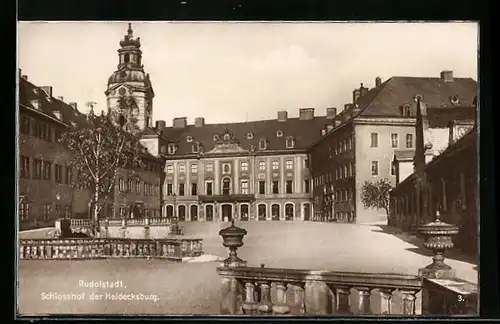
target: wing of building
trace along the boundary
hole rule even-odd
[[[394,162],[395,158],[409,162],[400,166],[401,178],[413,173],[413,159],[416,135],[416,97],[421,96],[427,107],[428,124],[426,134],[426,141],[432,143],[432,149],[427,152],[430,156],[436,155],[447,147],[450,140],[449,125],[454,124],[455,135],[471,127],[475,114],[475,107],[473,103],[477,89],[477,82],[470,78],[455,78],[452,71],[442,71],[439,77],[392,77],[384,82],[377,78],[373,89],[364,88],[363,83],[360,88],[353,91],[353,102],[345,105],[344,110],[333,119],[333,126],[309,151],[312,174],[313,194],[313,202],[319,214],[314,217],[327,220],[369,223],[388,220],[386,210],[365,208],[361,200],[362,187],[364,183],[387,179],[392,185],[396,184],[396,168]]]

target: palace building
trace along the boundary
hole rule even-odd
[[[365,181],[372,182],[386,177],[392,185],[396,185],[396,169],[393,160],[412,158],[415,145],[415,132],[416,96],[421,95],[427,104],[431,130],[430,134],[435,138],[434,154],[445,148],[448,140],[448,123],[454,121],[458,124],[468,125],[475,112],[475,108],[472,103],[477,91],[477,82],[470,78],[455,78],[452,71],[442,71],[440,77],[393,77],[383,82],[377,77],[374,88],[370,89],[363,86],[353,91],[353,102],[344,106],[344,110],[332,119],[324,134],[309,150],[314,209],[316,213],[313,218],[328,221],[340,221],[362,223],[368,223],[387,220],[386,210],[366,209],[361,200],[362,187]]]

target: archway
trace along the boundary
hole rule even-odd
[[[222,210],[222,219],[223,221],[230,222],[232,219],[232,206],[228,204],[225,204],[221,206]]]
[[[266,213],[267,213],[267,209],[265,204],[259,204],[258,207],[258,220],[262,220],[265,221],[267,216]]]
[[[198,219],[198,206],[196,205],[191,205],[190,208],[190,220],[193,221],[197,221]]]
[[[304,206],[304,219],[305,221],[309,221],[310,220],[311,208],[309,203],[306,203],[302,206]]]
[[[240,206],[240,219],[243,221],[248,221],[249,219],[249,206],[245,204]]]
[[[173,213],[174,209],[172,205],[167,205],[166,208],[166,218],[168,219],[172,219],[173,215]]]
[[[213,221],[214,207],[211,205],[206,205],[205,210],[205,215],[206,221]]]
[[[178,205],[178,220],[181,221],[185,221],[186,211],[186,207],[184,205],[180,205],[179,207]]]
[[[271,206],[271,210],[272,220],[275,221],[279,221],[280,217],[280,206],[278,204],[274,204]]]
[[[289,221],[294,219],[294,205],[291,203],[287,203],[285,206],[285,218],[288,222]]]

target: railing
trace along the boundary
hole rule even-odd
[[[132,218],[128,219],[108,219],[101,221],[101,224],[105,226],[124,226],[122,227],[129,226],[166,226],[171,224],[170,220],[166,218]]]
[[[52,259],[92,259],[115,258],[155,258],[176,260],[180,260],[184,257],[195,257],[203,254],[202,247],[202,239],[123,239],[26,239],[20,240],[19,259],[43,260]]]
[[[268,315],[326,315],[330,314],[343,315],[397,314],[410,315],[421,314],[421,307],[416,307],[417,297],[420,303],[423,278],[415,276],[396,274],[379,274],[287,269],[246,267],[222,267],[217,270],[223,280],[221,314]]]
[[[91,227],[91,221],[88,219],[70,219],[70,226],[73,227],[80,227],[82,228],[87,227]]]

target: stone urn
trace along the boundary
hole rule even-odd
[[[459,233],[459,227],[441,221],[439,212],[436,212],[436,220],[420,227],[416,230],[424,237],[424,247],[434,252],[433,262],[424,268],[419,269],[419,275],[426,278],[432,278],[436,279],[443,278],[455,278],[455,271],[448,265],[444,263],[444,252],[454,247],[453,237]]]
[[[248,233],[245,229],[234,226],[234,218],[231,222],[231,226],[220,230],[219,233],[223,240],[223,246],[229,248],[230,252],[228,258],[223,261],[223,266],[231,266],[235,267],[240,266],[245,266],[246,262],[239,258],[236,251],[239,247],[243,246],[243,237]]]

